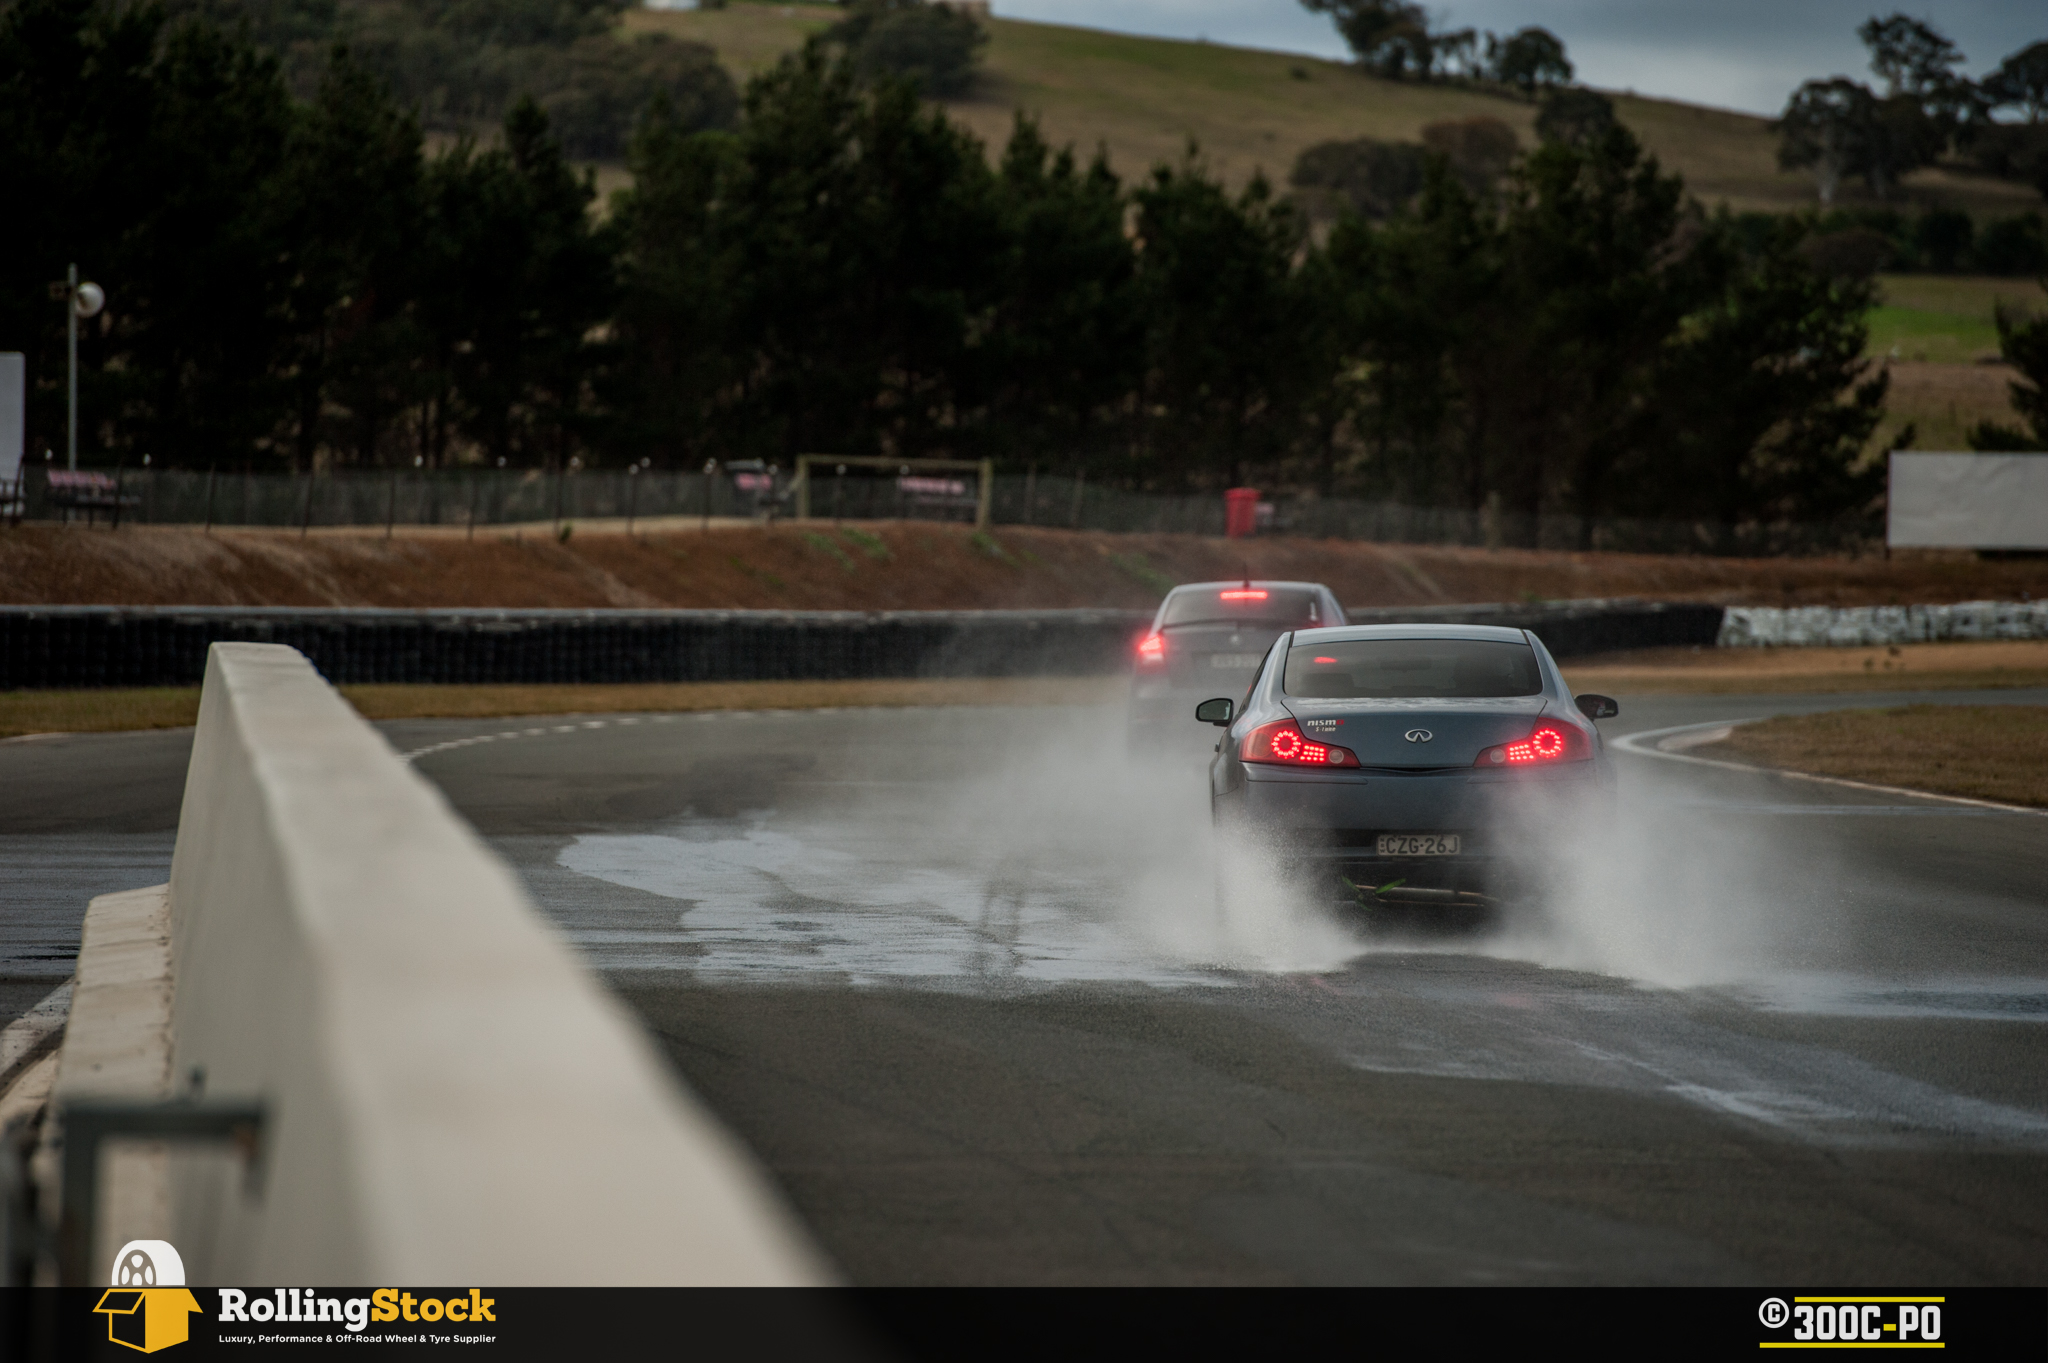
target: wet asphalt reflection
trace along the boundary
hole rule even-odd
[[[778,713],[562,724],[423,754],[418,762],[521,870],[546,911],[648,1021],[686,1076],[761,1153],[853,1278],[873,1282],[1730,1282],[1809,1274],[1845,1282],[1926,1271],[1953,1281],[2048,1281],[2048,914],[2048,820],[1628,757],[1615,822],[1567,838],[1551,896],[1479,931],[1380,931],[1217,847],[1205,818],[1203,729],[1178,761],[1133,765],[1123,757],[1113,710],[956,710]],[[1636,701],[1617,732],[1809,706],[1807,697]],[[482,732],[391,725],[400,749],[432,747]]]
[[[2048,819],[1628,757],[1614,822],[1561,839],[1551,894],[1478,931],[1377,931],[1337,904],[1307,900],[1270,866],[1219,848],[1206,823],[1201,727],[1177,762],[1127,763],[1114,712],[1047,708],[831,711],[517,722],[417,721],[380,727],[523,874],[540,907],[643,1019],[681,1074],[758,1154],[851,1280],[878,1283],[2044,1282],[2048,1265]],[[36,978],[61,968],[60,904],[111,875],[160,880],[183,755],[174,735],[0,746],[2,809],[22,832],[7,844],[10,946]],[[1626,698],[1610,734],[1843,703],[1844,697]],[[1923,698],[2044,703],[2048,695],[2006,692]],[[131,792],[97,810],[93,781]]]

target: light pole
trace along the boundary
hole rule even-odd
[[[94,282],[79,283],[77,267],[74,262],[68,269],[66,290],[68,355],[68,397],[67,464],[70,471],[77,470],[77,426],[78,420],[77,367],[78,323],[80,319],[93,317],[101,311],[105,302],[104,291]]]

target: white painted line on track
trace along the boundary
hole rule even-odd
[[[668,713],[583,720],[574,723],[509,730],[449,740],[399,754],[400,761],[409,763],[426,756],[496,741],[564,734],[646,723],[671,723],[681,719],[708,721],[819,714],[837,714],[860,708],[895,709],[901,707],[880,706],[876,707],[838,707],[794,709],[786,708]]]
[[[1666,741],[1697,735],[1695,745],[1719,740],[1708,732],[1715,730],[1731,731],[1737,725],[1756,721],[1749,719],[1734,719],[1667,727],[1628,735],[1613,741],[1615,749],[1632,755],[1700,765],[1729,771],[1774,776],[1876,793],[1927,800],[1999,812],[2048,817],[2048,810],[1943,794],[1784,769],[1769,768],[1695,756],[1663,746]],[[1681,742],[1671,746],[1691,746]]]

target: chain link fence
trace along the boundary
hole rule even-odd
[[[31,466],[23,473],[19,514],[28,519],[287,528],[433,526],[466,528],[603,519],[764,517],[789,514],[794,504],[786,471],[743,465],[713,473],[603,470],[568,471],[440,470],[359,471],[298,475],[219,469],[208,471],[98,470],[85,492],[73,478]],[[1884,543],[1881,516],[1818,524],[1718,525],[1706,522],[1514,514],[1342,498],[1276,497],[1260,507],[1259,534],[1391,543],[1758,556],[1875,551]],[[998,475],[991,490],[992,523],[1132,533],[1223,534],[1224,504],[1221,495],[1137,492],[1072,477]],[[816,520],[974,520],[975,481],[849,471],[847,475],[815,470],[809,505]]]

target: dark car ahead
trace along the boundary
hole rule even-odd
[[[1600,817],[1611,804],[1615,774],[1594,720],[1618,712],[1608,697],[1571,696],[1554,661],[1537,636],[1523,629],[1477,626],[1392,625],[1290,630],[1270,648],[1245,701],[1221,694],[1198,707],[1197,718],[1228,727],[1211,767],[1212,805],[1219,822],[1240,827],[1281,850],[1291,868],[1332,886],[1391,887],[1379,898],[1482,903],[1522,887],[1562,821]]]
[[[1225,693],[1242,698],[1274,641],[1289,630],[1343,625],[1346,617],[1332,592],[1320,583],[1242,580],[1185,584],[1173,588],[1162,602],[1148,631],[1137,642],[1128,712],[1131,745],[1139,750],[1174,740],[1184,733],[1191,704]]]

